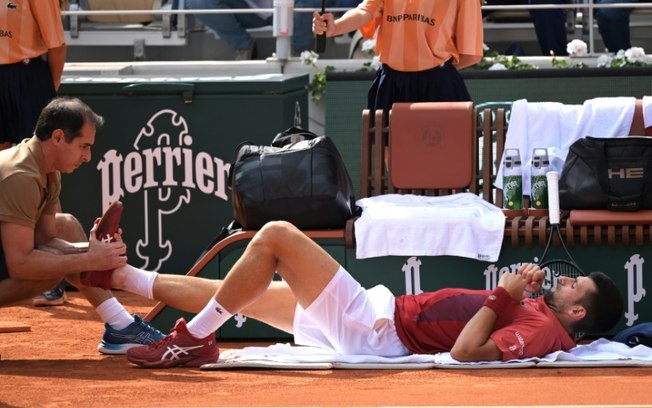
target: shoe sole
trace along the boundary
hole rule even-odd
[[[125,355],[129,349],[139,347],[144,345],[142,344],[135,343],[133,344],[123,344],[119,345],[109,344],[101,342],[98,346],[97,349],[100,353],[108,355]]]
[[[66,296],[64,295],[63,297],[51,300],[46,298],[41,298],[41,297],[33,299],[33,306],[43,307],[46,306],[59,306],[64,304],[67,300]]]
[[[132,363],[143,368],[169,368],[180,367],[197,368],[205,364],[214,363],[218,361],[219,353],[215,356],[207,357],[190,357],[182,359],[158,361],[153,362],[146,360],[142,360],[129,355],[127,355],[127,359]]]

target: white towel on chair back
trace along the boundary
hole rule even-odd
[[[644,96],[642,99],[642,104],[643,116],[644,126],[647,130],[647,128],[652,127],[652,96]]]
[[[583,105],[564,104],[555,102],[528,102],[524,99],[513,102],[504,148],[518,148],[521,156],[523,179],[523,195],[530,195],[531,155],[533,148],[547,148],[550,161],[550,170],[561,172],[570,146],[575,141],[585,136],[602,137],[628,136],[634,114],[636,97],[611,97],[607,98],[596,98],[585,101]],[[502,188],[502,162],[495,183],[496,188]]]
[[[498,259],[504,235],[505,217],[500,209],[471,193],[461,193],[445,196],[433,197],[427,196],[390,194],[360,199],[356,203],[363,209],[361,217],[355,222],[356,255],[358,259],[391,255],[400,256],[431,256],[448,255],[464,257],[493,262]]]

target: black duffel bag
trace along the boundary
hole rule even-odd
[[[257,229],[272,220],[285,220],[302,229],[324,229],[343,228],[347,220],[352,217],[355,205],[351,179],[339,152],[331,139],[326,136],[319,136],[299,128],[290,128],[276,136],[271,146],[262,146],[246,142],[237,147],[229,175],[229,185],[231,189],[235,220],[246,229]]]
[[[564,164],[559,183],[560,205],[561,209],[605,209],[617,211],[632,211],[640,209],[652,209],[652,193],[650,175],[652,175],[652,137],[630,137],[602,138],[588,137],[578,140],[572,144]]]

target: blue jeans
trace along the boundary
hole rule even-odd
[[[535,28],[539,45],[543,55],[549,55],[551,50],[556,56],[563,56],[567,55],[566,47],[568,43],[566,29],[566,9],[545,9],[543,10],[530,10],[530,14]],[[551,0],[529,0],[529,4],[550,4]],[[569,0],[560,0],[555,3],[569,3]]]
[[[208,28],[216,33],[221,38],[234,50],[239,50],[250,49],[253,44],[253,40],[246,30],[250,28],[255,28],[272,25],[272,16],[266,19],[254,13],[236,14],[230,14],[198,14],[194,17]],[[243,0],[186,0],[186,9],[242,9],[249,8],[249,5]]]
[[[606,48],[611,52],[617,53],[620,49],[625,50],[631,48],[630,33],[629,25],[630,19],[631,9],[619,9],[610,8],[608,9],[596,9],[595,15],[598,25],[599,30]],[[620,0],[595,0],[596,4],[620,3],[624,1]],[[636,2],[639,0],[632,0]]]
[[[563,56],[567,55],[566,46],[567,46],[566,21],[566,9],[544,9],[542,10],[530,10],[530,14],[536,33],[539,46],[543,55],[549,55],[551,50],[558,56]],[[513,5],[536,4],[569,3],[569,0],[488,0],[488,5]]]
[[[199,14],[195,16],[200,22],[215,32],[221,38],[225,40],[230,47],[236,50],[249,49],[254,42],[245,29],[262,27],[273,24],[273,18],[263,19],[258,14],[246,14]],[[312,50],[314,46],[314,36],[312,32],[312,13],[306,12],[295,12],[293,22],[293,36],[291,41],[293,52],[298,53],[307,50]],[[244,0],[186,0],[186,9],[223,9],[250,8]],[[326,7],[356,7],[362,0],[326,0]],[[321,9],[321,0],[295,0],[294,8],[306,8]]]

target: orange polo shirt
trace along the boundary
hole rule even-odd
[[[483,30],[480,0],[364,0],[358,7],[376,16],[379,23],[376,48],[380,61],[388,65],[393,69],[406,72],[421,71],[433,68],[451,59],[458,63],[460,54],[473,55],[483,55]]]
[[[61,12],[59,0],[4,0],[0,6],[0,65],[16,63],[24,59],[37,57],[47,53],[48,49],[60,47],[65,44],[64,30],[61,21]]]

